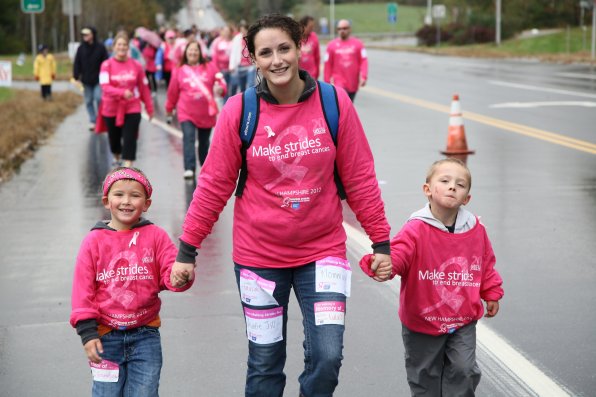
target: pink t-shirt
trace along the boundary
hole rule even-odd
[[[346,40],[340,38],[336,38],[328,43],[325,57],[324,72],[324,81],[331,82],[337,87],[341,87],[351,93],[359,91],[359,77],[367,81],[368,71],[368,62],[365,48],[362,42],[358,39],[351,37]]]
[[[226,83],[222,76],[217,78],[219,71],[213,62],[208,62],[204,64],[198,64],[193,66],[187,65],[183,65],[174,69],[170,83],[168,87],[167,98],[165,106],[166,112],[170,113],[176,108],[179,122],[190,121],[198,128],[210,128],[214,126],[218,109],[214,97],[213,89],[216,82],[226,91]]]
[[[299,65],[301,69],[306,70],[314,79],[318,79],[320,71],[320,47],[319,43],[318,38],[315,32],[311,32],[307,38],[307,39],[302,41],[300,49],[301,50],[300,63]]]
[[[146,325],[158,316],[161,304],[158,294],[161,290],[183,291],[191,287],[190,283],[181,288],[172,287],[169,276],[178,251],[165,231],[152,223],[126,231],[117,231],[104,228],[95,228],[86,236],[81,245],[75,265],[72,295],[72,309],[69,323],[74,327],[80,320],[96,319],[99,323],[114,329],[128,329]]]
[[[127,58],[127,60],[122,62],[114,58],[110,58],[102,63],[100,71],[99,80],[102,91],[102,115],[108,117],[116,117],[118,114],[141,113],[141,101],[143,101],[147,113],[152,117],[154,109],[153,103],[144,70],[139,62],[131,58]],[[133,93],[133,97],[129,99],[124,99],[124,94],[127,89]]]
[[[272,104],[260,99],[260,115],[253,141],[247,152],[248,175],[242,198],[235,198],[233,237],[233,261],[246,266],[280,268],[299,266],[329,256],[346,257],[346,236],[343,226],[342,206],[333,177],[335,162],[348,196],[347,202],[373,242],[388,241],[390,228],[385,217],[384,207],[375,173],[372,154],[356,111],[345,92],[338,90],[340,116],[337,149],[334,144],[324,119],[318,92],[314,92],[303,102],[287,105]],[[195,247],[200,247],[203,240],[211,231],[214,224],[235,189],[242,159],[239,132],[242,102],[240,93],[228,99],[217,122],[209,155],[201,171],[195,192],[184,222],[181,240]]]
[[[401,276],[399,315],[403,324],[412,331],[432,335],[440,335],[452,332],[482,317],[484,310],[482,300],[498,301],[503,297],[502,280],[495,267],[496,259],[484,226],[479,221],[470,231],[454,234],[443,231],[420,220],[415,219],[407,222],[391,242],[391,255],[393,267],[393,274]],[[361,266],[366,266],[370,261],[370,254],[361,260]]]

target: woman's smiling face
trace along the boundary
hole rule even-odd
[[[269,86],[282,87],[286,86],[295,79],[299,79],[298,74],[300,51],[288,33],[278,28],[265,28],[258,32],[254,39],[255,50],[254,52],[255,62],[263,77],[268,82]]]

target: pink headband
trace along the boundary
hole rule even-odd
[[[103,195],[108,197],[108,193],[111,187],[116,181],[123,180],[134,180],[142,184],[147,194],[147,198],[150,198],[152,193],[152,187],[148,179],[143,175],[139,172],[131,168],[123,168],[113,172],[107,176],[104,182],[103,187]]]

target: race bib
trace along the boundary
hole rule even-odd
[[[278,305],[278,302],[274,299],[273,294],[276,284],[275,282],[262,278],[252,271],[245,269],[240,269],[240,295],[243,302],[252,306],[257,306]]]
[[[336,324],[340,325],[344,325],[345,321],[345,302],[329,301],[322,302],[318,302],[314,304],[315,322],[317,326],[321,325]]]
[[[246,320],[247,336],[249,340],[257,344],[269,344],[283,340],[282,330],[283,328],[283,307],[279,307],[266,310],[255,310],[245,307],[244,310]]]
[[[99,83],[101,84],[105,84],[109,83],[109,73],[104,71],[99,74]]]
[[[92,373],[94,381],[101,382],[111,382],[113,383],[118,382],[119,376],[119,366],[115,363],[107,360],[103,360],[99,363],[96,363],[89,361],[89,363]]]
[[[326,258],[316,261],[316,292],[332,292],[341,293],[348,297],[350,296],[351,288],[351,277],[352,271],[349,263],[347,260],[335,257],[326,257]]]

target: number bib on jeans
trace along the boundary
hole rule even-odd
[[[283,307],[279,307],[265,310],[256,310],[245,307],[244,310],[246,322],[247,336],[249,340],[257,344],[269,344],[283,340]]]
[[[119,365],[113,362],[107,360],[103,360],[99,363],[96,363],[89,361],[94,381],[99,382],[111,382],[113,383],[118,382],[119,376]]]
[[[272,281],[264,279],[248,269],[240,269],[240,291],[241,299],[243,302],[252,306],[259,306],[278,305],[278,302],[273,298],[273,294],[276,284]]]
[[[352,271],[349,263],[347,260],[330,256],[323,259],[316,261],[316,292],[332,292],[344,294],[346,297],[350,297],[351,287],[351,277]]]

